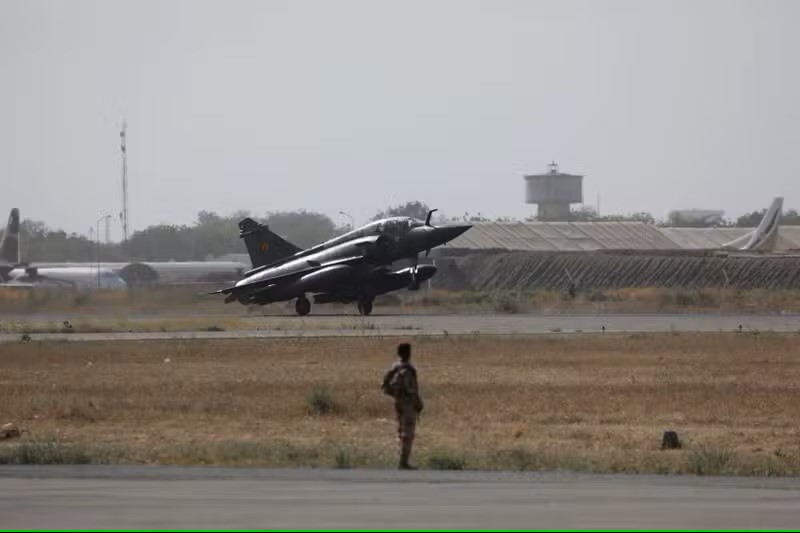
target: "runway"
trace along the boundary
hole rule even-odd
[[[48,529],[115,528],[225,529],[268,528],[344,529],[349,528],[413,529],[428,528],[523,528],[550,529],[555,528],[736,529],[795,528],[800,521],[800,480],[781,478],[716,478],[535,473],[347,471],[343,470],[281,470],[192,467],[108,466],[7,466],[0,468],[0,512],[4,528]]]
[[[244,317],[246,328],[223,331],[131,332],[118,332],[32,333],[31,338],[35,341],[95,341],[244,338],[376,336],[432,336],[478,334],[509,335],[598,333],[605,328],[605,332],[699,332],[736,331],[741,324],[743,332],[763,331],[800,332],[800,315],[790,314],[580,314],[524,314],[520,315],[474,314],[443,315],[439,314],[417,315],[398,314],[365,317],[346,315]],[[18,342],[21,334],[0,334],[0,342]]]

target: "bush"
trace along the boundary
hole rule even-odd
[[[56,406],[54,415],[56,419],[63,420],[69,420],[93,423],[105,418],[104,414],[101,410],[96,402],[90,399],[70,397],[66,397]]]
[[[435,451],[427,459],[427,464],[430,469],[437,470],[464,470],[466,466],[466,461],[464,457],[447,451]]]
[[[682,307],[687,307],[691,306],[696,305],[697,302],[695,296],[691,292],[683,291],[678,291],[675,295],[675,305]]]
[[[499,450],[495,453],[492,459],[492,467],[504,470],[512,470],[521,471],[534,470],[538,469],[539,463],[538,458],[530,451],[524,448],[519,447],[517,448]]]
[[[691,452],[688,457],[689,470],[693,473],[699,475],[722,475],[730,472],[734,465],[733,465],[735,458],[733,452],[727,449],[701,448]]]
[[[719,302],[717,296],[712,292],[702,290],[698,292],[698,296],[700,305],[707,307],[714,307],[719,306]]]
[[[380,296],[379,296],[376,303],[381,306],[398,306],[403,303],[401,299],[398,295],[394,294],[385,294]]]
[[[495,304],[495,311],[499,313],[512,314],[516,314],[520,312],[520,304],[518,299],[510,295],[505,295],[496,299]]]
[[[595,290],[589,295],[588,300],[591,302],[604,302],[608,300],[608,296],[604,292],[600,290]]]
[[[335,453],[334,457],[335,467],[338,469],[349,469],[353,467],[353,459],[349,450],[345,448],[339,448]]]
[[[423,306],[441,306],[444,302],[440,295],[436,294],[429,294],[425,293],[420,300],[420,304]]]
[[[323,415],[336,413],[340,411],[340,405],[337,403],[331,390],[327,388],[315,386],[307,397],[307,401],[310,412],[313,414]]]
[[[90,303],[92,299],[91,293],[87,291],[83,291],[85,292],[80,292],[74,296],[73,301],[73,306],[77,307],[81,307],[86,305]]]
[[[155,451],[151,460],[164,464],[184,464],[201,465],[205,464],[239,466],[303,467],[319,467],[323,465],[320,456],[320,450],[315,447],[307,447],[281,441],[243,441],[227,440],[213,443],[187,443],[164,447]]]
[[[36,440],[24,442],[14,446],[6,447],[0,450],[0,464],[35,465],[72,464],[88,464],[111,463],[113,454],[108,450],[96,449],[77,444],[66,444],[57,440]]]

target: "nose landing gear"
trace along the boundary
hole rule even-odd
[[[311,304],[307,297],[304,295],[299,297],[296,301],[295,306],[296,313],[300,316],[304,316],[310,313],[311,308]]]

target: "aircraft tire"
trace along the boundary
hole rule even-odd
[[[304,316],[309,314],[311,309],[311,304],[309,300],[305,296],[301,296],[296,300],[295,307],[296,313],[300,316]]]
[[[358,308],[359,314],[363,316],[367,316],[371,314],[373,307],[373,298],[365,298],[359,300],[358,304]]]

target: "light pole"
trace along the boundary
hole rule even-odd
[[[347,213],[343,211],[339,211],[339,214],[343,215],[349,218],[351,222],[350,225],[350,230],[354,229],[354,218],[350,215]]]
[[[97,283],[97,287],[99,290],[101,281],[100,278],[100,221],[108,219],[113,216],[109,214],[106,214],[97,219],[96,224],[96,231],[95,235],[96,241],[96,249]]]

